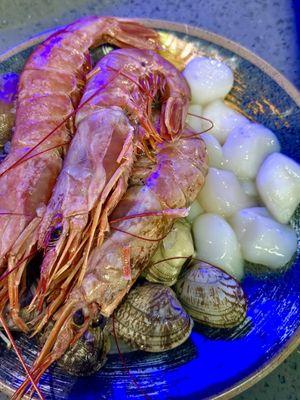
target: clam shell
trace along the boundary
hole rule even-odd
[[[86,331],[74,344],[70,346],[63,355],[57,362],[60,367],[69,374],[75,376],[88,376],[93,374],[99,370],[107,361],[107,355],[110,349],[110,341],[109,332],[107,326],[103,326],[105,322],[101,323],[102,324],[92,322]],[[54,326],[54,321],[50,320],[42,333],[37,336],[37,341],[40,346],[44,346],[47,339]]]
[[[171,288],[156,284],[146,283],[133,289],[128,295],[126,299],[115,312],[114,317],[114,326],[116,335],[123,340],[132,346],[148,352],[162,352],[176,347],[186,341],[190,334],[193,326],[193,321],[186,312],[178,301],[174,292]]]
[[[68,374],[76,376],[86,376],[91,375],[98,371],[105,363],[107,359],[107,353],[109,352],[110,346],[109,334],[106,328],[102,329],[101,327],[94,328],[90,327],[85,333],[74,345],[70,347],[58,362],[58,363]]]
[[[144,271],[144,277],[149,281],[163,284],[169,286],[171,286],[175,284],[183,266],[187,258],[194,254],[194,250],[193,239],[191,233],[191,228],[189,224],[182,220],[180,220],[175,222],[174,226],[168,235],[162,241],[156,252],[152,258],[150,266]],[[184,257],[182,258],[169,260],[173,257]],[[160,261],[165,259],[167,261]]]
[[[167,261],[160,261],[165,258],[162,253],[160,246],[154,255],[151,260],[152,265],[146,269],[143,275],[150,282],[156,283],[160,283],[167,286],[172,286],[176,281],[182,267],[174,267],[170,265]]]
[[[245,296],[242,288],[238,282],[232,277],[220,269],[203,262],[197,262],[184,273],[179,279],[176,285],[176,292],[181,303],[194,320],[208,326],[220,328],[231,328],[241,323],[245,318],[247,305]]]
[[[106,43],[101,45],[95,49],[94,50],[92,54],[92,58],[93,64],[94,65],[103,57],[110,53],[112,51],[118,48],[119,47]]]

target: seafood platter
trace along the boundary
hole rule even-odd
[[[237,45],[196,29],[155,21],[132,20],[110,17],[89,17],[74,22],[28,43],[0,59],[0,281],[1,389],[13,399],[141,398],[156,399],[230,398],[273,368],[299,344],[300,274],[297,259],[300,192],[299,137],[300,101],[295,89],[262,61],[242,50],[238,53]],[[196,369],[203,379],[195,378]]]

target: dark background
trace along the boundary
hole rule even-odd
[[[245,46],[270,63],[288,78],[295,85],[300,89],[300,0],[169,0],[122,0],[5,0],[0,0],[0,54],[40,32],[71,21],[81,16],[96,14],[163,19],[195,25],[227,37]],[[291,355],[286,361],[267,377],[243,394],[238,396],[237,400],[300,400],[300,350]]]

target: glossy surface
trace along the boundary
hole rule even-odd
[[[223,271],[209,264],[202,262],[195,262],[181,274],[176,284],[176,292],[181,303],[194,320],[206,326],[218,328],[232,328],[242,323],[245,319],[247,306],[246,299],[241,286],[237,281]]]
[[[249,123],[241,128],[234,129],[229,135],[223,147],[223,149],[225,168],[234,172],[239,179],[250,179],[254,180],[262,163],[269,154],[280,151],[280,146],[278,140],[272,131],[258,124],[253,124]]]
[[[238,241],[235,232],[224,218],[218,215],[211,213],[206,213],[199,216],[193,221],[193,233],[195,244],[197,258],[216,266],[222,269],[233,276],[237,279],[242,279],[244,275],[244,264]]]
[[[242,115],[226,105],[222,100],[218,99],[207,105],[203,110],[203,116],[209,120],[213,121],[214,126],[210,129],[209,133],[215,136],[218,141],[223,145],[226,140],[229,133],[234,129],[242,126],[248,124],[249,121]],[[205,122],[203,124],[206,129],[209,128],[209,123]]]
[[[246,195],[239,181],[234,173],[230,171],[214,168],[210,168],[204,186],[197,197],[200,204],[206,212],[218,214],[226,218],[230,216],[240,209],[253,205],[252,199]]]
[[[295,266],[285,274],[270,276],[266,274],[259,278],[249,271],[243,285],[248,296],[250,310],[245,325],[231,332],[205,331],[197,325],[190,340],[179,348],[166,353],[149,356],[139,352],[131,354],[126,357],[127,366],[138,380],[141,387],[155,399],[188,399],[201,398],[226,390],[255,371],[281,351],[299,327],[300,287],[299,271]],[[296,136],[296,128],[299,122],[299,110],[295,102],[266,74],[249,62],[220,47],[194,37],[208,55],[218,53],[222,58],[234,59],[237,66],[236,75],[239,79],[230,98],[251,116],[271,129],[279,136],[284,152],[299,160],[299,140]],[[76,380],[65,377],[58,368],[53,369],[51,374],[44,379],[44,387],[50,398],[68,398],[73,399],[104,398],[143,398],[131,381],[117,356],[112,356],[104,369],[95,377]],[[2,379],[15,385],[19,382],[20,369],[13,353],[5,351],[2,355]],[[28,52],[15,58],[3,66],[7,70],[20,67]],[[32,361],[33,355],[29,352],[34,348],[27,338],[21,338],[19,344],[23,347],[26,358]],[[12,365],[17,365],[12,378],[10,374]],[[205,379],[195,379],[195,371],[197,371],[196,378],[202,375]],[[277,107],[273,111],[269,105]],[[288,109],[290,114],[284,114]],[[295,216],[295,222],[300,217]],[[282,112],[286,117],[281,118]],[[49,384],[51,389],[47,390]]]
[[[201,136],[205,142],[207,150],[209,166],[212,167],[221,168],[223,164],[224,159],[223,158],[223,154],[222,147],[216,138],[212,135],[208,133],[203,133]]]
[[[177,347],[186,341],[190,335],[193,325],[193,321],[179,302],[173,290],[160,284],[146,282],[132,289],[121,305],[114,314],[112,325],[117,336],[134,348],[150,352],[160,353]]]
[[[296,251],[297,245],[297,239],[295,231],[288,225],[281,224],[274,220],[265,208],[259,208],[255,207],[241,210],[235,214],[230,218],[230,222],[238,238],[241,247],[243,258],[250,262],[264,265],[275,269],[285,266],[292,258]]]
[[[260,170],[256,180],[259,194],[273,216],[281,223],[288,223],[300,201],[300,165],[293,160],[281,154],[275,153],[268,157],[264,162]]]
[[[174,285],[183,265],[188,257],[192,256],[194,253],[194,247],[190,224],[186,223],[183,219],[175,222],[169,234],[162,241],[151,260],[150,265],[143,274],[149,282],[155,282],[170,286]],[[164,259],[166,261],[159,262]]]
[[[234,79],[232,71],[227,65],[217,60],[201,57],[194,57],[187,65],[183,72],[184,75],[191,88],[192,99],[192,103],[204,105],[218,99],[223,99],[229,92],[232,88]]]

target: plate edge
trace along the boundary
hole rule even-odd
[[[271,78],[294,100],[298,107],[300,107],[300,91],[280,72],[266,61],[245,47],[227,38],[206,30],[191,25],[156,19],[132,18],[122,18],[129,20],[134,20],[142,23],[151,28],[172,30],[194,36],[218,45],[239,55],[259,68]],[[243,380],[214,396],[207,398],[207,400],[228,400],[241,393],[252,386],[270,373],[286,359],[300,344],[300,328],[298,328],[294,335],[284,346],[282,351],[267,361],[253,373],[249,375]],[[21,43],[0,55],[0,63],[12,56],[40,42],[58,29],[58,28],[48,30],[40,35],[37,35],[26,41]],[[4,389],[3,392],[10,395],[12,390],[0,381],[0,388]]]

